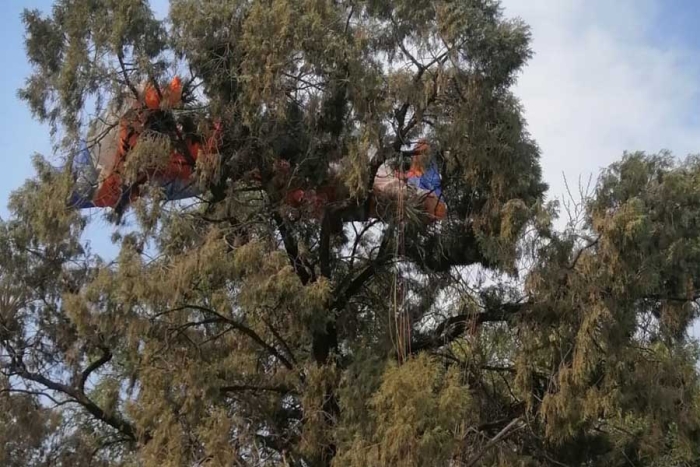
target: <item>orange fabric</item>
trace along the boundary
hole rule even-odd
[[[98,207],[115,207],[121,197],[122,187],[122,178],[120,174],[122,168],[127,154],[136,143],[140,132],[126,118],[122,118],[120,123],[119,138],[117,150],[117,155],[114,161],[114,165],[109,172],[109,174],[102,182],[98,188],[94,198],[93,203]]]
[[[182,84],[181,80],[179,76],[175,76],[170,84],[170,92],[169,97],[170,105],[173,106],[179,104],[182,98]]]
[[[171,81],[168,87],[164,88],[162,91],[163,96],[166,100],[169,106],[174,107],[180,103],[182,96],[182,82],[179,76],[175,76]],[[144,93],[144,101],[148,109],[155,110],[160,108],[161,102],[161,98],[158,93],[158,91],[150,82],[146,86]]]
[[[98,207],[115,207],[121,199],[124,182],[121,173],[129,151],[137,144],[140,130],[129,124],[124,120],[121,125],[120,132],[120,138],[114,165],[109,174],[99,186],[93,202]],[[155,176],[171,180],[187,180],[192,176],[193,168],[188,162],[186,156],[174,150],[167,165],[163,168],[154,168],[146,169],[144,179]],[[199,142],[185,141],[192,158],[196,161],[201,151],[201,146]],[[217,131],[208,141],[205,146],[208,151],[215,151],[218,146]],[[140,195],[136,186],[130,197],[132,201]]]
[[[424,203],[424,208],[431,218],[431,220],[441,220],[445,218],[447,213],[447,209],[445,203],[440,200],[434,195],[430,195],[425,198]]]
[[[414,177],[421,177],[424,173],[424,171],[418,156],[413,156],[412,159],[411,165],[408,171],[403,175],[406,179]]]
[[[144,94],[144,101],[148,109],[155,110],[160,107],[160,99],[157,90],[149,83],[146,87]]]
[[[144,123],[148,110],[155,110],[159,108],[161,100],[156,89],[149,82],[144,91],[144,101],[146,109],[140,107],[138,102],[134,102],[133,114],[129,113],[120,120],[119,139],[114,165],[110,168],[109,175],[102,181],[92,202],[98,207],[116,207],[121,197],[124,184],[121,174],[122,169],[128,154],[136,145],[139,137],[143,130]],[[188,162],[188,158],[179,152],[173,151],[166,167],[161,169],[151,168],[146,168],[143,183],[149,177],[156,176],[168,179],[188,180],[193,172],[193,168]],[[203,146],[199,142],[185,141],[189,153],[196,162],[201,151],[211,155],[216,152],[220,144],[222,128],[220,122],[215,122],[213,133]],[[164,96],[172,106],[179,104],[182,96],[182,81],[177,75],[163,92]],[[132,202],[138,195],[138,186],[135,186],[130,197]]]
[[[112,172],[99,186],[92,203],[97,207],[115,207],[121,196],[122,186],[121,177],[116,172]]]
[[[422,138],[418,141],[418,142],[413,152],[417,154],[424,154],[429,151],[429,145],[426,139]]]

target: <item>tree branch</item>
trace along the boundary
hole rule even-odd
[[[349,13],[346,21],[344,33],[347,34],[349,29],[350,23],[353,15],[355,11],[355,5],[351,5],[350,9],[350,13]]]
[[[331,234],[331,210],[326,209],[323,216],[320,232],[319,253],[321,275],[329,280],[331,276],[331,244],[330,240]]]
[[[288,229],[284,221],[276,212],[274,215],[275,222],[282,238],[284,246],[292,266],[299,277],[303,285],[306,285],[312,278],[309,266],[300,258],[297,244],[291,233]]]
[[[117,54],[118,61],[126,84],[133,94],[135,99],[139,100],[139,93],[135,86],[131,82],[128,75],[124,61],[123,50],[119,50]]]
[[[391,257],[388,251],[390,243],[390,239],[393,232],[393,226],[389,226],[383,235],[379,250],[374,260],[370,260],[370,264],[365,267],[362,271],[349,282],[346,287],[343,283],[337,288],[335,293],[332,295],[336,297],[330,309],[337,310],[344,308],[348,301],[372,278],[383,264]]]
[[[297,365],[297,362],[293,352],[289,345],[287,343],[272,324],[263,317],[262,320],[271,332],[275,338],[282,346],[293,364]]]
[[[78,388],[81,393],[85,394],[85,385],[90,375],[95,371],[96,371],[111,360],[113,356],[110,350],[105,347],[101,347],[102,354],[100,358],[90,364],[82,373],[79,382]]]
[[[574,269],[582,255],[585,251],[591,248],[596,246],[598,244],[601,237],[599,236],[593,240],[586,245],[580,248],[570,264],[566,269],[572,270]]]
[[[496,436],[489,441],[483,449],[476,454],[466,463],[466,467],[473,467],[483,456],[487,451],[493,447],[499,442],[509,436],[514,432],[521,428],[517,426],[520,422],[520,416],[510,422],[507,426],[502,429]]]
[[[50,380],[42,375],[29,372],[23,365],[18,368],[19,377],[38,383],[51,390],[62,393],[72,398],[97,419],[112,427],[133,441],[138,441],[138,436],[136,428],[130,423],[115,413],[108,414],[81,391],[64,384]],[[146,431],[143,435],[143,439],[148,442],[152,436]]]
[[[530,303],[506,303],[495,309],[491,309],[480,313],[469,313],[459,314],[446,319],[437,326],[434,331],[427,334],[417,335],[411,346],[412,354],[425,350],[435,349],[453,342],[464,334],[470,325],[476,326],[490,322],[506,322],[513,319],[527,309]]]
[[[406,237],[405,255],[413,261],[422,269],[434,272],[446,272],[455,266],[465,266],[479,263],[486,267],[493,266],[493,261],[486,257],[481,250],[475,234],[472,230],[459,232],[443,230],[439,235],[433,235],[421,243],[410,237]]]
[[[221,393],[228,393],[248,391],[273,392],[279,393],[284,395],[292,392],[290,388],[282,385],[230,385],[218,388]]]
[[[231,326],[233,328],[244,334],[273,356],[277,358],[284,366],[291,370],[294,368],[294,365],[275,347],[267,343],[254,331],[250,328],[211,309],[203,306],[188,304],[169,311],[177,311],[187,309],[191,309],[214,315]]]
[[[44,397],[50,400],[57,407],[65,404],[67,401],[59,401],[49,394],[45,392],[14,388],[8,388],[0,390],[0,394],[6,393],[7,394],[23,394],[27,395],[40,397]]]

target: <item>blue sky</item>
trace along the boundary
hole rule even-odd
[[[596,175],[599,170],[619,158],[624,150],[645,150],[653,152],[666,148],[681,156],[700,151],[700,36],[695,23],[700,13],[700,1],[685,0],[503,0],[506,16],[521,16],[532,28],[534,57],[520,78],[516,92],[522,100],[530,131],[540,145],[545,178],[551,187],[550,197],[562,196],[564,189],[562,173],[574,184],[580,176]],[[33,153],[51,154],[47,129],[32,119],[27,107],[17,99],[16,92],[30,71],[24,56],[22,27],[20,17],[23,8],[50,9],[51,0],[14,0],[6,4],[6,19],[0,35],[3,45],[0,58],[5,66],[0,78],[0,134],[4,139],[3,168],[0,172],[0,217],[8,214],[5,206],[8,195],[32,174],[30,158]],[[100,247],[107,247],[105,224],[98,222],[91,236]],[[153,1],[161,15],[167,10],[167,0]]]
[[[521,77],[516,90],[522,101],[531,132],[542,148],[544,174],[552,189],[550,195],[557,196],[564,192],[562,173],[575,184],[579,176],[597,175],[601,169],[620,157],[624,150],[644,150],[652,153],[665,148],[680,156],[700,151],[700,121],[697,110],[700,103],[700,37],[693,22],[700,10],[700,3],[687,0],[503,0],[507,14],[520,16],[532,26],[534,56]]]
[[[23,42],[23,30],[20,18],[23,8],[36,8],[45,9],[50,7],[51,2],[47,0],[24,1],[9,2],[5,5],[6,19],[0,31],[0,40],[3,46],[0,50],[0,62],[4,64],[4,69],[0,76],[0,105],[3,110],[0,114],[0,133],[2,137],[4,149],[0,158],[3,168],[0,172],[0,215],[6,217],[6,201],[10,192],[19,186],[32,172],[30,157],[34,152],[49,153],[50,143],[47,129],[33,120],[29,111],[17,98],[17,89],[21,87],[30,70],[25,58]]]
[[[32,71],[26,59],[24,45],[24,29],[21,20],[21,15],[24,9],[37,9],[50,12],[53,0],[11,0],[5,6],[6,19],[0,31],[0,42],[3,46],[0,50],[0,62],[5,65],[0,77],[0,105],[3,110],[0,114],[0,133],[4,149],[0,157],[3,167],[0,171],[0,217],[4,218],[8,215],[7,204],[10,193],[21,185],[29,177],[34,176],[30,158],[35,152],[51,158],[51,143],[48,127],[34,120],[27,106],[17,98],[17,92]],[[96,214],[93,221],[86,234],[95,249],[108,256],[116,252],[109,240],[109,226]],[[167,11],[167,0],[157,0],[151,2],[160,17]]]

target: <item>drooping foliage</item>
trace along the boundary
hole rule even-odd
[[[512,86],[530,54],[528,28],[490,0],[171,0],[168,20],[157,20],[144,0],[56,0],[52,12],[26,12],[27,53],[34,70],[20,94],[40,120],[52,124],[58,155],[70,160],[97,114],[138,96],[137,86],[183,76],[183,107],[172,111],[194,136],[216,120],[222,130],[216,153],[191,167],[200,195],[179,204],[166,203],[155,185],[113,229],[117,257],[100,258],[81,237],[90,218],[66,205],[76,181],[68,165],[35,159],[37,175],[12,195],[10,217],[0,223],[0,408],[0,459],[4,464],[43,466],[320,465],[697,466],[700,436],[697,349],[687,334],[697,311],[700,259],[700,163],[694,157],[679,163],[668,155],[628,154],[603,174],[592,196],[582,201],[579,222],[560,232],[551,227],[557,206],[545,204],[537,146],[529,136]],[[424,223],[422,211],[407,200],[385,206],[380,216],[367,215],[376,173],[419,139],[427,140],[440,175],[447,216],[438,222]],[[124,177],[137,179],[181,140],[178,126],[140,133],[140,150],[126,155]],[[321,207],[284,202],[291,187],[312,194],[331,184],[343,195]]]

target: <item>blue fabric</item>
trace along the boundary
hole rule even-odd
[[[89,151],[85,140],[81,140],[78,154],[76,156],[74,159],[72,168],[74,173],[82,172],[81,168],[82,169],[88,166],[92,166],[92,163]]]
[[[68,202],[69,206],[78,209],[89,209],[95,207],[92,200],[92,196],[94,192],[97,175],[96,169],[93,165],[90,153],[84,140],[80,142],[79,151],[74,158],[73,163],[71,168],[74,182],[74,187]]]
[[[173,201],[196,197],[199,193],[198,185],[191,181],[181,180],[176,179],[165,183],[163,186],[165,197],[168,200]]]
[[[411,177],[406,181],[410,186],[430,192],[439,198],[442,194],[441,187],[441,181],[436,162],[432,160],[429,166],[420,177]]]
[[[68,205],[73,208],[78,209],[89,209],[95,207],[92,200],[86,197],[82,194],[75,191],[71,193],[71,195],[68,201]]]

